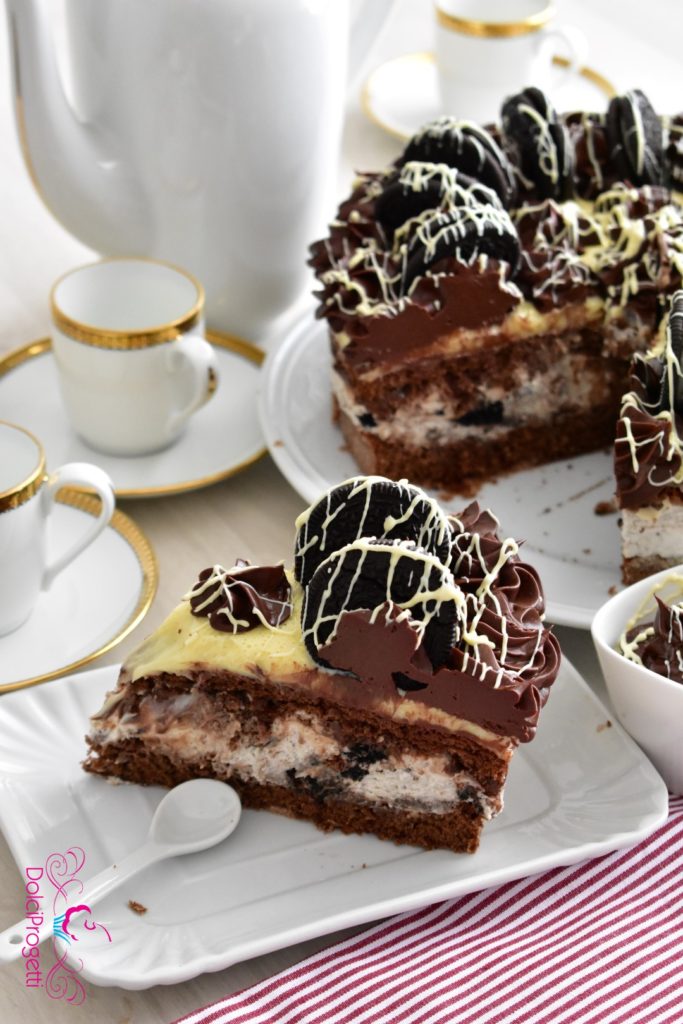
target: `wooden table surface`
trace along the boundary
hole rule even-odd
[[[268,456],[239,475],[203,491],[170,498],[119,502],[121,508],[143,528],[155,549],[160,570],[159,591],[143,624],[117,648],[94,665],[115,664],[166,616],[202,566],[216,560],[228,564],[238,556],[268,561],[291,557],[294,520],[305,504],[281,476]],[[16,143],[7,76],[4,25],[0,25],[0,271],[0,352],[49,333],[47,296],[51,282],[68,268],[90,260],[92,254],[64,232],[45,209],[31,186]],[[41,990],[26,990],[21,963],[0,969],[0,1023],[66,1024],[78,1019],[124,1024],[164,1024],[196,1008],[271,975],[340,937],[327,936],[181,984],[136,992],[88,986],[88,999],[80,1010],[49,1000]],[[352,167],[367,168],[381,165],[394,157],[399,145],[363,117],[355,90],[350,98],[339,178],[339,194],[347,190]],[[401,52],[429,48],[432,26],[421,0],[400,0],[387,27],[366,62],[366,70]],[[20,919],[23,911],[21,879],[4,840],[0,837],[0,929]],[[602,686],[587,633],[559,628],[563,649],[600,693]],[[589,7],[588,0],[564,5],[584,27],[594,27],[595,38],[605,26],[606,0]],[[599,69],[617,81],[628,52],[616,57],[611,47]],[[652,86],[655,103],[665,88],[659,76]],[[662,58],[664,70],[672,65],[672,58]]]

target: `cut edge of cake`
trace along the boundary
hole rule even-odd
[[[159,628],[125,661],[116,687],[93,717],[85,769],[96,774],[144,784],[174,785],[192,777],[215,777],[234,784],[246,807],[263,808],[308,820],[320,828],[373,834],[400,843],[472,853],[476,849],[484,823],[500,811],[510,759],[520,742],[530,741],[559,665],[558,643],[542,621],[543,597],[535,572],[518,558],[516,543],[498,539],[496,519],[472,504],[460,518],[446,517],[433,500],[406,483],[358,477],[329,492],[299,519],[294,571],[239,563],[228,571],[219,566],[203,571],[195,586]],[[364,538],[366,501],[371,509],[373,535],[383,522],[386,536]],[[328,518],[331,532],[344,520],[341,533],[324,538]],[[329,512],[330,495],[342,517]]]

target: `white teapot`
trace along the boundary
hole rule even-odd
[[[307,280],[306,247],[323,229],[333,210],[347,77],[361,62],[392,1],[374,0],[361,6],[351,27],[348,0],[65,0],[68,68],[73,103],[67,99],[53,50],[51,7],[43,0],[7,0],[18,128],[29,171],[48,208],[68,231],[101,254],[157,257],[186,267],[203,282],[206,292],[209,325],[255,338],[298,297]]]

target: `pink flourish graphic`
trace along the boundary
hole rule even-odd
[[[90,913],[92,913],[91,909],[88,905],[80,904],[80,905],[69,907],[64,916],[63,926],[62,924],[63,931],[75,941],[78,941],[78,936],[69,931],[68,927],[71,917],[83,911]]]
[[[86,1000],[86,992],[82,982],[76,975],[83,969],[83,961],[79,959],[78,966],[66,964],[67,949],[60,955],[55,941],[53,941],[54,952],[57,959],[47,975],[45,981],[45,991],[50,998],[57,1000],[65,999],[69,1003],[75,1006],[81,1005]]]
[[[64,904],[70,903],[74,895],[80,894],[83,890],[83,882],[75,877],[81,870],[85,862],[85,852],[79,847],[72,847],[64,853],[53,853],[48,856],[45,863],[45,874],[57,891],[53,899],[53,908],[54,916],[58,916],[61,908],[57,907],[61,897]]]
[[[71,917],[85,911],[89,914],[93,914],[89,905],[81,904],[69,908],[65,914],[62,927],[64,932],[75,941],[78,941],[78,936],[69,930],[68,927]],[[90,921],[86,920],[83,923],[85,930],[90,931],[101,930],[106,934],[108,942],[112,942],[111,935],[104,925],[97,922],[94,919]]]

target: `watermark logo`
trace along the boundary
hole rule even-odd
[[[84,889],[84,884],[79,875],[85,864],[85,852],[79,847],[72,847],[64,853],[51,853],[42,866],[25,867],[25,931],[21,953],[25,964],[25,984],[27,988],[42,988],[51,999],[64,1000],[74,1006],[85,1002],[86,992],[80,976],[85,962],[78,956],[77,943],[90,934],[97,942],[112,943],[111,934],[105,926],[94,919],[90,906],[78,900]],[[41,947],[41,942],[45,937],[45,925],[52,919],[49,947]],[[45,962],[47,948],[50,964]]]

